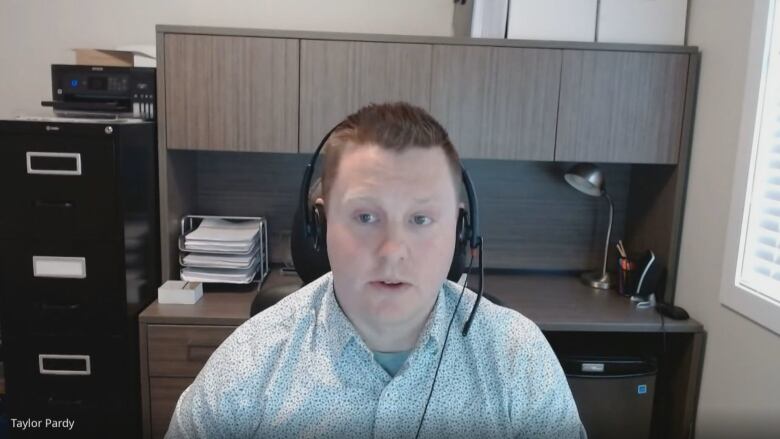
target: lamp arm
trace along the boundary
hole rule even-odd
[[[606,239],[605,246],[603,261],[602,272],[602,280],[606,275],[607,259],[611,234],[613,223],[613,219],[614,207],[613,202],[611,198],[605,190],[604,192],[604,196],[609,203],[609,222]]]

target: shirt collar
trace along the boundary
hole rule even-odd
[[[323,329],[330,351],[338,358],[352,338],[363,344],[355,328],[343,311],[337,301],[334,291],[332,273],[331,271],[323,280],[323,296],[318,321]],[[451,300],[453,296],[446,279],[438,293],[434,307],[425,324],[417,343],[412,351],[431,345],[437,352],[443,343],[451,316],[451,309],[454,304]]]

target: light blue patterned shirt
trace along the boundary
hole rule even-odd
[[[165,438],[269,438],[282,437],[385,438],[414,437],[421,419],[449,321],[461,290],[458,284],[445,280],[417,343],[394,378],[379,365],[338,304],[333,291],[332,276],[330,272],[245,322],[215,351],[193,383],[181,394]],[[517,312],[483,299],[467,337],[460,334],[477,295],[467,288],[455,318],[420,436],[428,438],[489,437],[554,438],[579,438],[585,434],[562,368],[538,326]]]

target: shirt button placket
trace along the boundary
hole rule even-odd
[[[377,406],[374,427],[374,438],[396,438],[400,436],[399,426],[398,422],[400,418],[399,413],[403,406],[399,402],[399,390],[395,381],[390,381],[381,394]]]

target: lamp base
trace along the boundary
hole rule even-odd
[[[608,290],[613,288],[614,284],[612,278],[608,272],[603,275],[601,271],[597,271],[595,272],[589,272],[581,274],[581,279],[584,283],[592,288]]]

